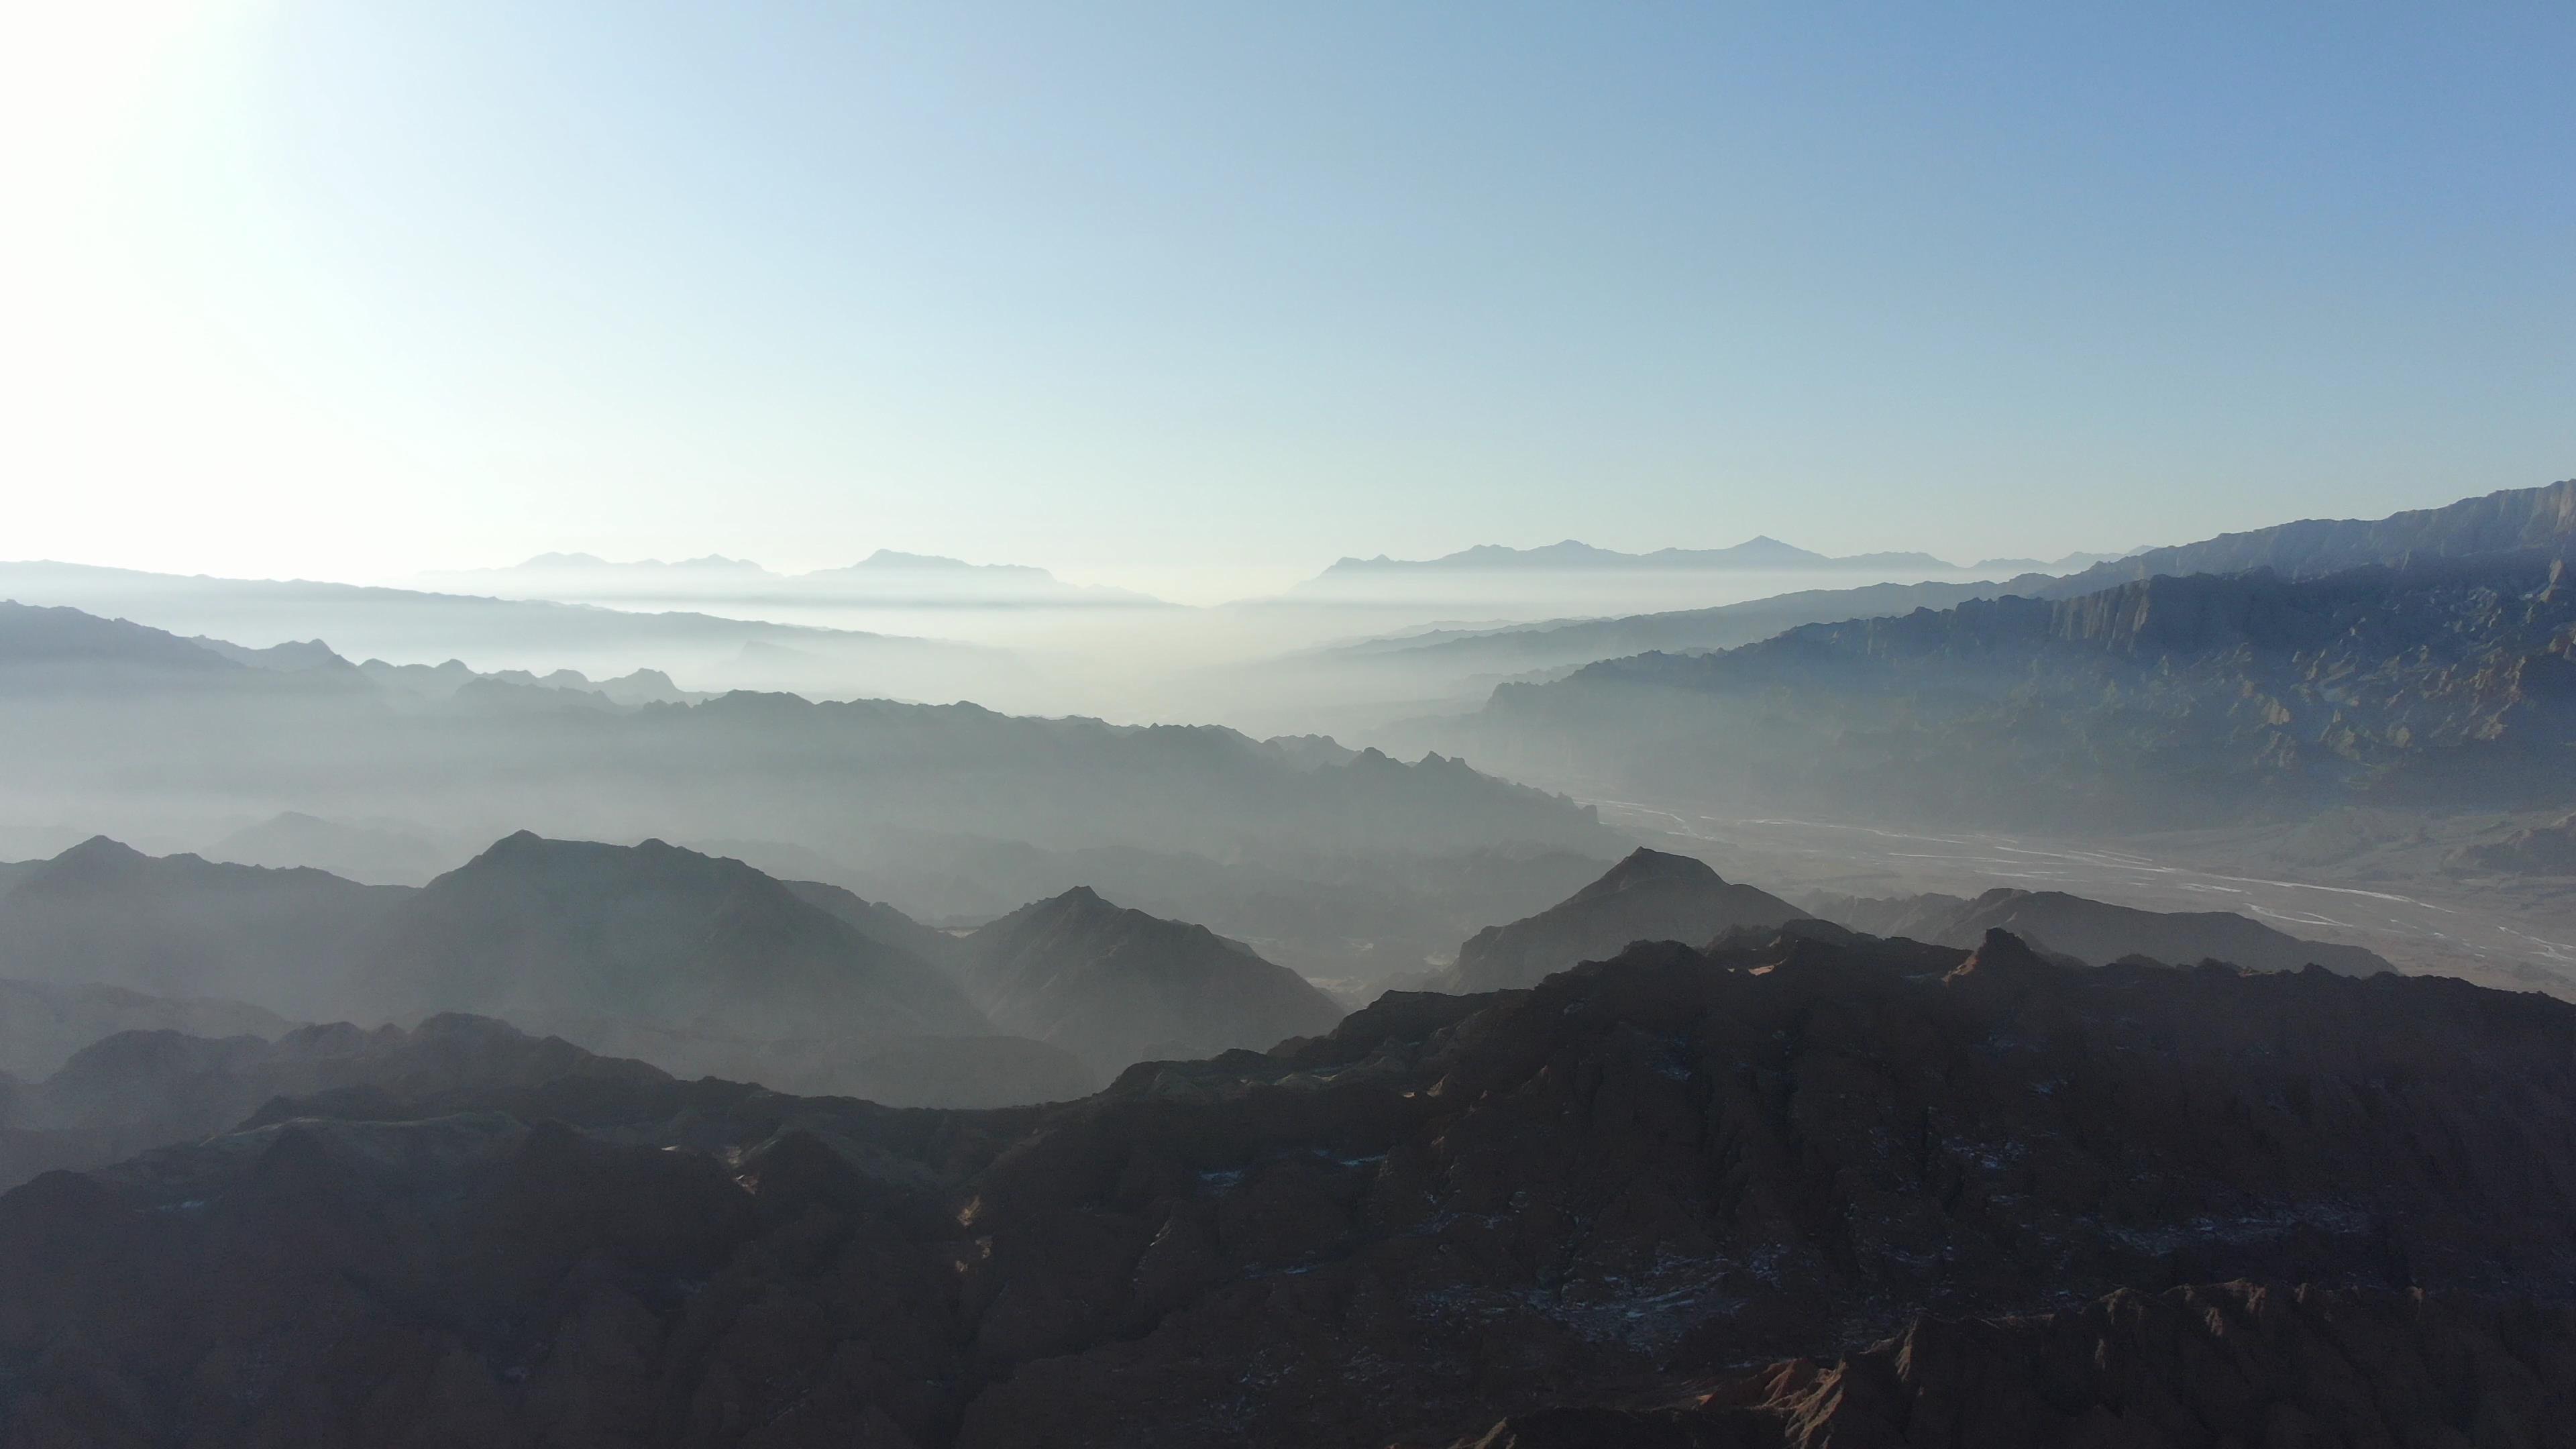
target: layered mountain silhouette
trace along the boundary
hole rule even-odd
[[[987,696],[1014,688],[1026,677],[1026,666],[1006,651],[909,635],[729,617],[685,608],[623,609],[560,601],[314,582],[181,576],[50,562],[0,562],[0,599],[74,609],[213,640],[328,640],[349,657],[405,661],[467,658],[481,665],[618,675],[643,666],[735,687],[834,687],[871,680],[877,692],[909,697]],[[0,656],[6,655],[8,627],[0,620]],[[761,649],[784,652],[762,663]],[[805,662],[782,668],[780,657]]]
[[[1363,852],[1408,857],[1518,845],[1603,850],[1615,839],[1588,809],[1436,756],[1403,763],[1373,751],[1327,753],[1269,744],[1220,727],[1118,726],[1087,718],[1025,719],[978,708],[736,692],[693,704],[579,707],[578,692],[481,678],[433,699],[368,679],[245,667],[155,629],[58,611],[0,608],[0,723],[23,748],[0,753],[0,788],[49,818],[72,811],[149,818],[239,817],[243,801],[288,796],[294,809],[326,819],[400,819],[432,832],[472,830],[495,819],[582,836],[780,839],[851,851],[894,828],[1060,847],[1127,846],[1232,859]]]
[[[2524,553],[2361,568],[2304,580],[2271,573],[2148,579],[2060,601],[2008,597],[1893,618],[1800,628],[1748,647],[1705,656],[1647,655],[1589,666],[1555,685],[1504,687],[1462,733],[1483,758],[1597,792],[1661,791],[1704,802],[1864,811],[1875,817],[2087,827],[2213,822],[2359,802],[2527,808],[2576,792],[2576,778],[2555,767],[2576,737],[2576,594],[2564,559]]]
[[[1808,913],[1752,886],[1728,883],[1702,860],[1640,847],[1569,899],[1531,917],[1483,930],[1460,946],[1454,964],[1436,980],[1440,990],[1464,993],[1526,987],[1579,963],[1609,958],[1636,941],[1708,942],[1737,929],[1775,927]]]
[[[159,996],[115,986],[0,979],[0,1077],[33,1080],[51,1075],[83,1048],[120,1032],[161,1030],[212,1038],[246,1036],[272,1040],[290,1030],[295,1024],[278,1014],[241,1002],[195,997]]]
[[[1108,1076],[1140,1060],[1207,1057],[1232,1048],[1258,1048],[1330,1030],[1344,1012],[1305,979],[1202,927],[1115,906],[1085,886],[995,920],[962,940],[957,957],[959,977],[1000,1028],[1063,1046]]]
[[[2301,939],[2232,912],[2158,912],[2112,905],[2060,892],[1998,887],[1971,899],[1941,894],[1885,899],[1837,897],[1819,901],[1818,916],[1871,935],[1908,938],[1956,947],[1974,946],[1992,929],[2006,929],[2031,945],[2097,965],[2135,955],[2178,966],[2216,958],[2253,970],[2297,970],[2312,963],[2350,976],[2395,970],[2389,961],[2364,948]]]
[[[202,853],[210,860],[279,869],[312,868],[369,884],[422,885],[455,863],[436,843],[402,830],[327,820],[301,812],[287,811],[223,836]]]
[[[0,1415],[29,1442],[134,1443],[181,1422],[205,1445],[694,1440],[951,1445],[1451,1443],[1550,1445],[1997,1442],[2201,1443],[2281,1426],[2398,1427],[2415,1442],[2544,1442],[2563,1417],[2576,1206],[2576,1006],[2438,979],[2134,965],[2061,969],[2000,932],[1970,950],[1794,932],[1705,952],[1663,943],[1482,997],[1392,994],[1319,1038],[1131,1071],[1101,1096],[1049,1108],[929,1113],[596,1069],[320,1092],[264,1105],[238,1130],[88,1173],[49,1173],[0,1198]]]

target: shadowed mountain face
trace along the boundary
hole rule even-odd
[[[1741,927],[1774,927],[1806,913],[1753,887],[1728,883],[1698,859],[1640,848],[1572,897],[1537,915],[1482,931],[1461,946],[1455,964],[1439,979],[1440,990],[1465,993],[1525,987],[1584,961],[1607,959],[1635,941],[1707,942]]]
[[[2230,912],[2155,912],[2111,905],[2060,892],[1997,888],[1972,899],[1936,894],[1885,900],[1843,897],[1819,901],[1817,915],[1855,930],[1958,947],[1974,946],[1991,929],[2006,929],[2033,945],[2097,965],[2137,954],[2175,966],[2216,959],[2254,970],[2296,970],[2313,963],[2344,974],[2367,975],[2396,968],[2365,948],[2303,940]]]
[[[1107,1076],[1141,1060],[1208,1057],[1234,1047],[1258,1048],[1331,1029],[1343,1011],[1303,978],[1204,928],[1113,906],[1086,887],[1034,904],[977,930],[960,944],[959,976],[999,1026],[1071,1050]]]
[[[2576,593],[2561,559],[2519,555],[2360,569],[2306,581],[2266,574],[2152,579],[2057,602],[2004,598],[1895,618],[1801,628],[1746,648],[1696,658],[1650,655],[1593,665],[1554,685],[1506,687],[1466,730],[1480,756],[1623,799],[1680,798],[1708,805],[1843,810],[1888,819],[2082,828],[2225,821],[2365,801],[2527,809],[2576,790],[2561,760],[2576,739]]]
[[[2153,1413],[2158,1385],[2220,1430],[2335,1402],[2333,1352],[2385,1375],[2349,1412],[2385,1412],[2423,1382],[2498,1393],[2497,1413],[2538,1414],[2514,1384],[2563,1385],[2562,1326],[2469,1300],[2576,1291],[2576,1007],[2434,979],[2145,967],[2057,968],[1999,933],[1975,950],[1788,935],[1711,954],[1659,945],[1489,997],[1391,995],[1317,1040],[1132,1071],[1100,1097],[1043,1110],[908,1113],[703,1082],[587,1077],[276,1103],[249,1129],[92,1174],[41,1177],[0,1201],[0,1414],[27,1443],[152,1443],[153,1425],[185,1423],[201,1445],[606,1442],[1168,1446],[1445,1443],[1508,1418],[1525,1443],[1782,1443],[1773,1438],[1544,1438],[1541,1409],[1673,1401],[1732,1383],[1722,1404],[1791,1425],[1839,1414],[1849,1443],[1882,1412],[1974,1428]],[[2276,1305],[2236,1290],[2084,1310],[2070,1301],[2238,1278],[2319,1286]],[[1931,1313],[1945,1322],[2050,1313],[1993,1328],[1916,1327],[1896,1350],[1868,1346]],[[2483,1410],[2454,1393],[2422,1397],[2440,1423]],[[1735,1365],[1816,1358],[1750,1382]]]
[[[361,935],[406,893],[399,888],[363,886],[314,869],[279,870],[210,862],[193,855],[150,857],[99,836],[19,875],[0,898],[0,974],[63,984],[107,984],[165,996],[231,998],[297,1017],[338,999],[345,967]]]
[[[395,1017],[438,1011],[471,1011],[568,1032],[578,1040],[627,1018],[678,1032],[754,1040],[815,1036],[848,1040],[913,1035],[970,1035],[989,1032],[989,1024],[935,965],[890,948],[744,864],[650,841],[634,847],[547,840],[521,831],[396,906],[362,948],[353,985]]]

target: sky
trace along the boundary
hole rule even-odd
[[[1049,4],[261,3],[161,0],[84,7],[0,0],[0,554],[220,574],[381,580],[559,550],[829,567],[885,547],[1012,563],[1204,601],[1270,591],[1346,555],[1428,556],[1480,543],[1719,546],[1762,532],[1830,553],[1915,548],[1961,559],[2179,541],[2301,516],[2367,516],[2576,475],[2576,6],[2532,5]]]

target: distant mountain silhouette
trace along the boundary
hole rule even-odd
[[[336,1006],[345,964],[358,941],[405,892],[399,888],[363,885],[313,869],[275,869],[212,862],[191,854],[152,858],[102,835],[18,875],[0,899],[0,973],[50,983],[118,986],[165,996],[230,998],[298,1018]]]
[[[1807,913],[1754,887],[1727,882],[1701,860],[1640,847],[1569,899],[1536,915],[1506,925],[1489,927],[1460,946],[1455,964],[1438,979],[1439,989],[1460,993],[1522,988],[1585,961],[1607,959],[1636,941],[1674,941],[1702,945],[1740,927],[1774,927]]]
[[[1886,552],[1837,557],[1812,552],[1766,536],[1757,536],[1734,546],[1710,549],[1664,548],[1640,554],[1599,548],[1573,540],[1527,549],[1485,544],[1428,560],[1401,560],[1382,555],[1371,558],[1344,557],[1325,570],[1319,581],[1355,575],[1432,571],[1463,572],[1520,569],[1585,570],[1659,569],[1676,570],[1753,570],[1912,569],[1954,573],[1958,566],[1920,552]]]
[[[514,665],[615,674],[645,666],[728,687],[841,687],[864,678],[878,693],[935,698],[988,695],[1025,677],[1027,667],[1006,651],[919,637],[737,618],[685,608],[624,609],[538,598],[513,598],[315,582],[188,577],[48,562],[0,562],[0,599],[71,608],[216,640],[326,637],[349,657],[412,661],[466,658],[487,668]],[[766,672],[742,662],[743,649],[754,644],[787,651],[805,672]],[[10,625],[0,620],[0,659],[8,659]],[[252,649],[243,655],[274,655],[273,649]]]
[[[1286,1038],[1327,1032],[1344,1013],[1305,979],[1198,925],[1166,920],[1110,904],[1086,887],[1030,905],[972,933],[962,941],[958,970],[970,991],[1002,1028],[1063,1046],[1108,1076],[1139,1060],[1205,1057],[1233,1047],[1265,1048]]]
[[[2364,948],[2304,940],[2232,912],[2158,912],[2112,905],[2056,891],[1995,888],[1972,900],[1938,893],[1893,899],[1838,897],[1817,902],[1818,916],[1871,935],[1901,937],[1954,947],[1974,947],[1993,929],[2008,930],[2030,944],[2098,966],[2135,955],[2178,966],[2214,959],[2257,970],[2296,970],[2313,963],[2344,974],[2364,976],[2396,969],[2387,960]]]
[[[449,854],[430,840],[396,830],[331,821],[300,812],[288,811],[226,835],[201,853],[209,860],[275,868],[310,867],[368,884],[422,885],[455,862]]]
[[[631,595],[742,604],[882,598],[917,603],[982,600],[1020,603],[1166,605],[1151,596],[1129,590],[1068,583],[1044,568],[1020,564],[980,564],[943,556],[880,549],[854,564],[795,573],[775,571],[753,562],[716,556],[671,562],[654,559],[615,561],[584,553],[544,553],[513,566],[432,573],[422,582],[524,598],[616,600]]]
[[[937,967],[871,939],[752,867],[649,840],[633,847],[541,838],[524,831],[507,837],[390,910],[359,953],[353,981],[393,1017],[465,1010],[584,1039],[623,1020],[676,1031],[749,1039],[821,1036],[854,1041],[908,1035],[974,1035],[991,1031],[985,1019]]]

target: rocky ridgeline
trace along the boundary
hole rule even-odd
[[[2337,1384],[2324,1342],[2469,1440],[2485,1401],[2527,1428],[2567,1380],[2564,1319],[2505,1300],[2567,1301],[2576,1277],[2576,1006],[2438,979],[2054,965],[1998,932],[1967,952],[1792,924],[1703,950],[1646,944],[1523,990],[1468,997],[1392,994],[1325,1035],[1196,1062],[1140,1065],[1083,1102],[994,1112],[904,1111],[610,1071],[480,1085],[443,1074],[267,1105],[250,1128],[90,1174],[52,1173],[0,1199],[0,1406],[10,1443],[595,1444],[1149,1445],[1447,1443],[1503,1423],[1501,1443],[1878,1443],[1942,1422],[2007,1437],[2049,1413],[2091,1425],[2092,1442],[2161,1443],[2176,1410],[2234,1416],[2251,1443],[2278,1403],[2318,1417]],[[1571,1410],[1664,1436],[1566,1438]],[[2235,1279],[2311,1290],[2158,1296]]]

